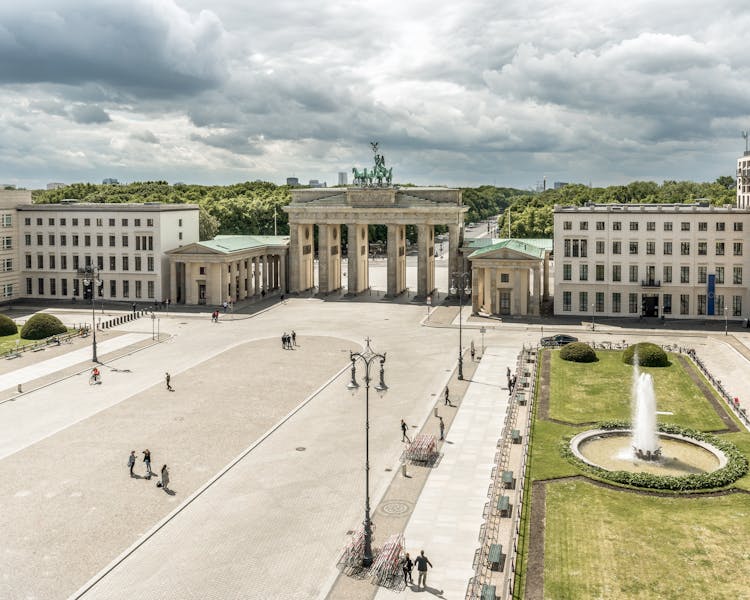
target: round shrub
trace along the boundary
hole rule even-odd
[[[17,334],[18,330],[16,323],[10,318],[6,315],[0,313],[0,336],[5,336]]]
[[[646,367],[665,367],[670,365],[666,352],[662,348],[655,344],[647,342],[641,342],[630,346],[624,351],[622,359],[624,363],[632,365],[637,351],[638,365]]]
[[[574,342],[564,345],[560,352],[560,357],[564,360],[574,362],[586,363],[595,362],[598,360],[595,352],[588,344],[581,342]]]
[[[24,325],[21,331],[21,338],[31,340],[37,340],[42,339],[59,334],[66,333],[67,329],[58,318],[52,315],[44,313],[38,313],[30,318]]]

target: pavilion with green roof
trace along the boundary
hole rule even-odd
[[[539,315],[542,302],[549,298],[549,257],[552,250],[552,239],[525,239],[503,238],[499,239],[479,238],[469,242],[463,251],[471,265],[472,275],[472,313],[479,314],[518,316]]]
[[[192,243],[166,252],[170,269],[170,290],[176,290],[175,302],[189,305],[204,304],[219,306],[224,302],[232,303],[241,300],[264,297],[268,295],[285,293],[287,289],[286,267],[289,242],[289,236],[231,235],[218,235],[214,239]]]

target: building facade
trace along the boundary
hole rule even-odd
[[[558,315],[625,317],[711,318],[746,317],[750,309],[747,278],[750,274],[745,234],[750,226],[750,210],[731,206],[717,207],[702,203],[689,204],[608,204],[581,206],[554,206],[554,312]]]
[[[744,155],[737,159],[736,186],[736,206],[739,208],[750,209],[750,151],[745,151]]]
[[[17,255],[19,264],[17,297],[55,299],[81,298],[83,294],[82,278],[77,271],[91,265],[96,268],[103,285],[102,298],[107,300],[145,302],[160,301],[174,296],[169,287],[169,261],[165,251],[198,241],[198,206],[185,204],[97,204],[70,202],[58,204],[20,204],[15,207],[18,234]]]

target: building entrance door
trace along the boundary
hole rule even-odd
[[[206,305],[206,284],[199,284],[198,286],[199,288],[198,303],[202,305]]]
[[[644,295],[642,298],[642,315],[646,317],[658,317],[658,295]]]
[[[499,304],[500,308],[500,315],[510,315],[511,311],[511,292],[508,290],[500,290],[500,300]]]

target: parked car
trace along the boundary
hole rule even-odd
[[[557,334],[557,335],[546,337],[541,338],[540,345],[544,347],[557,347],[565,345],[573,342],[577,342],[579,339],[570,335],[562,334]]]

